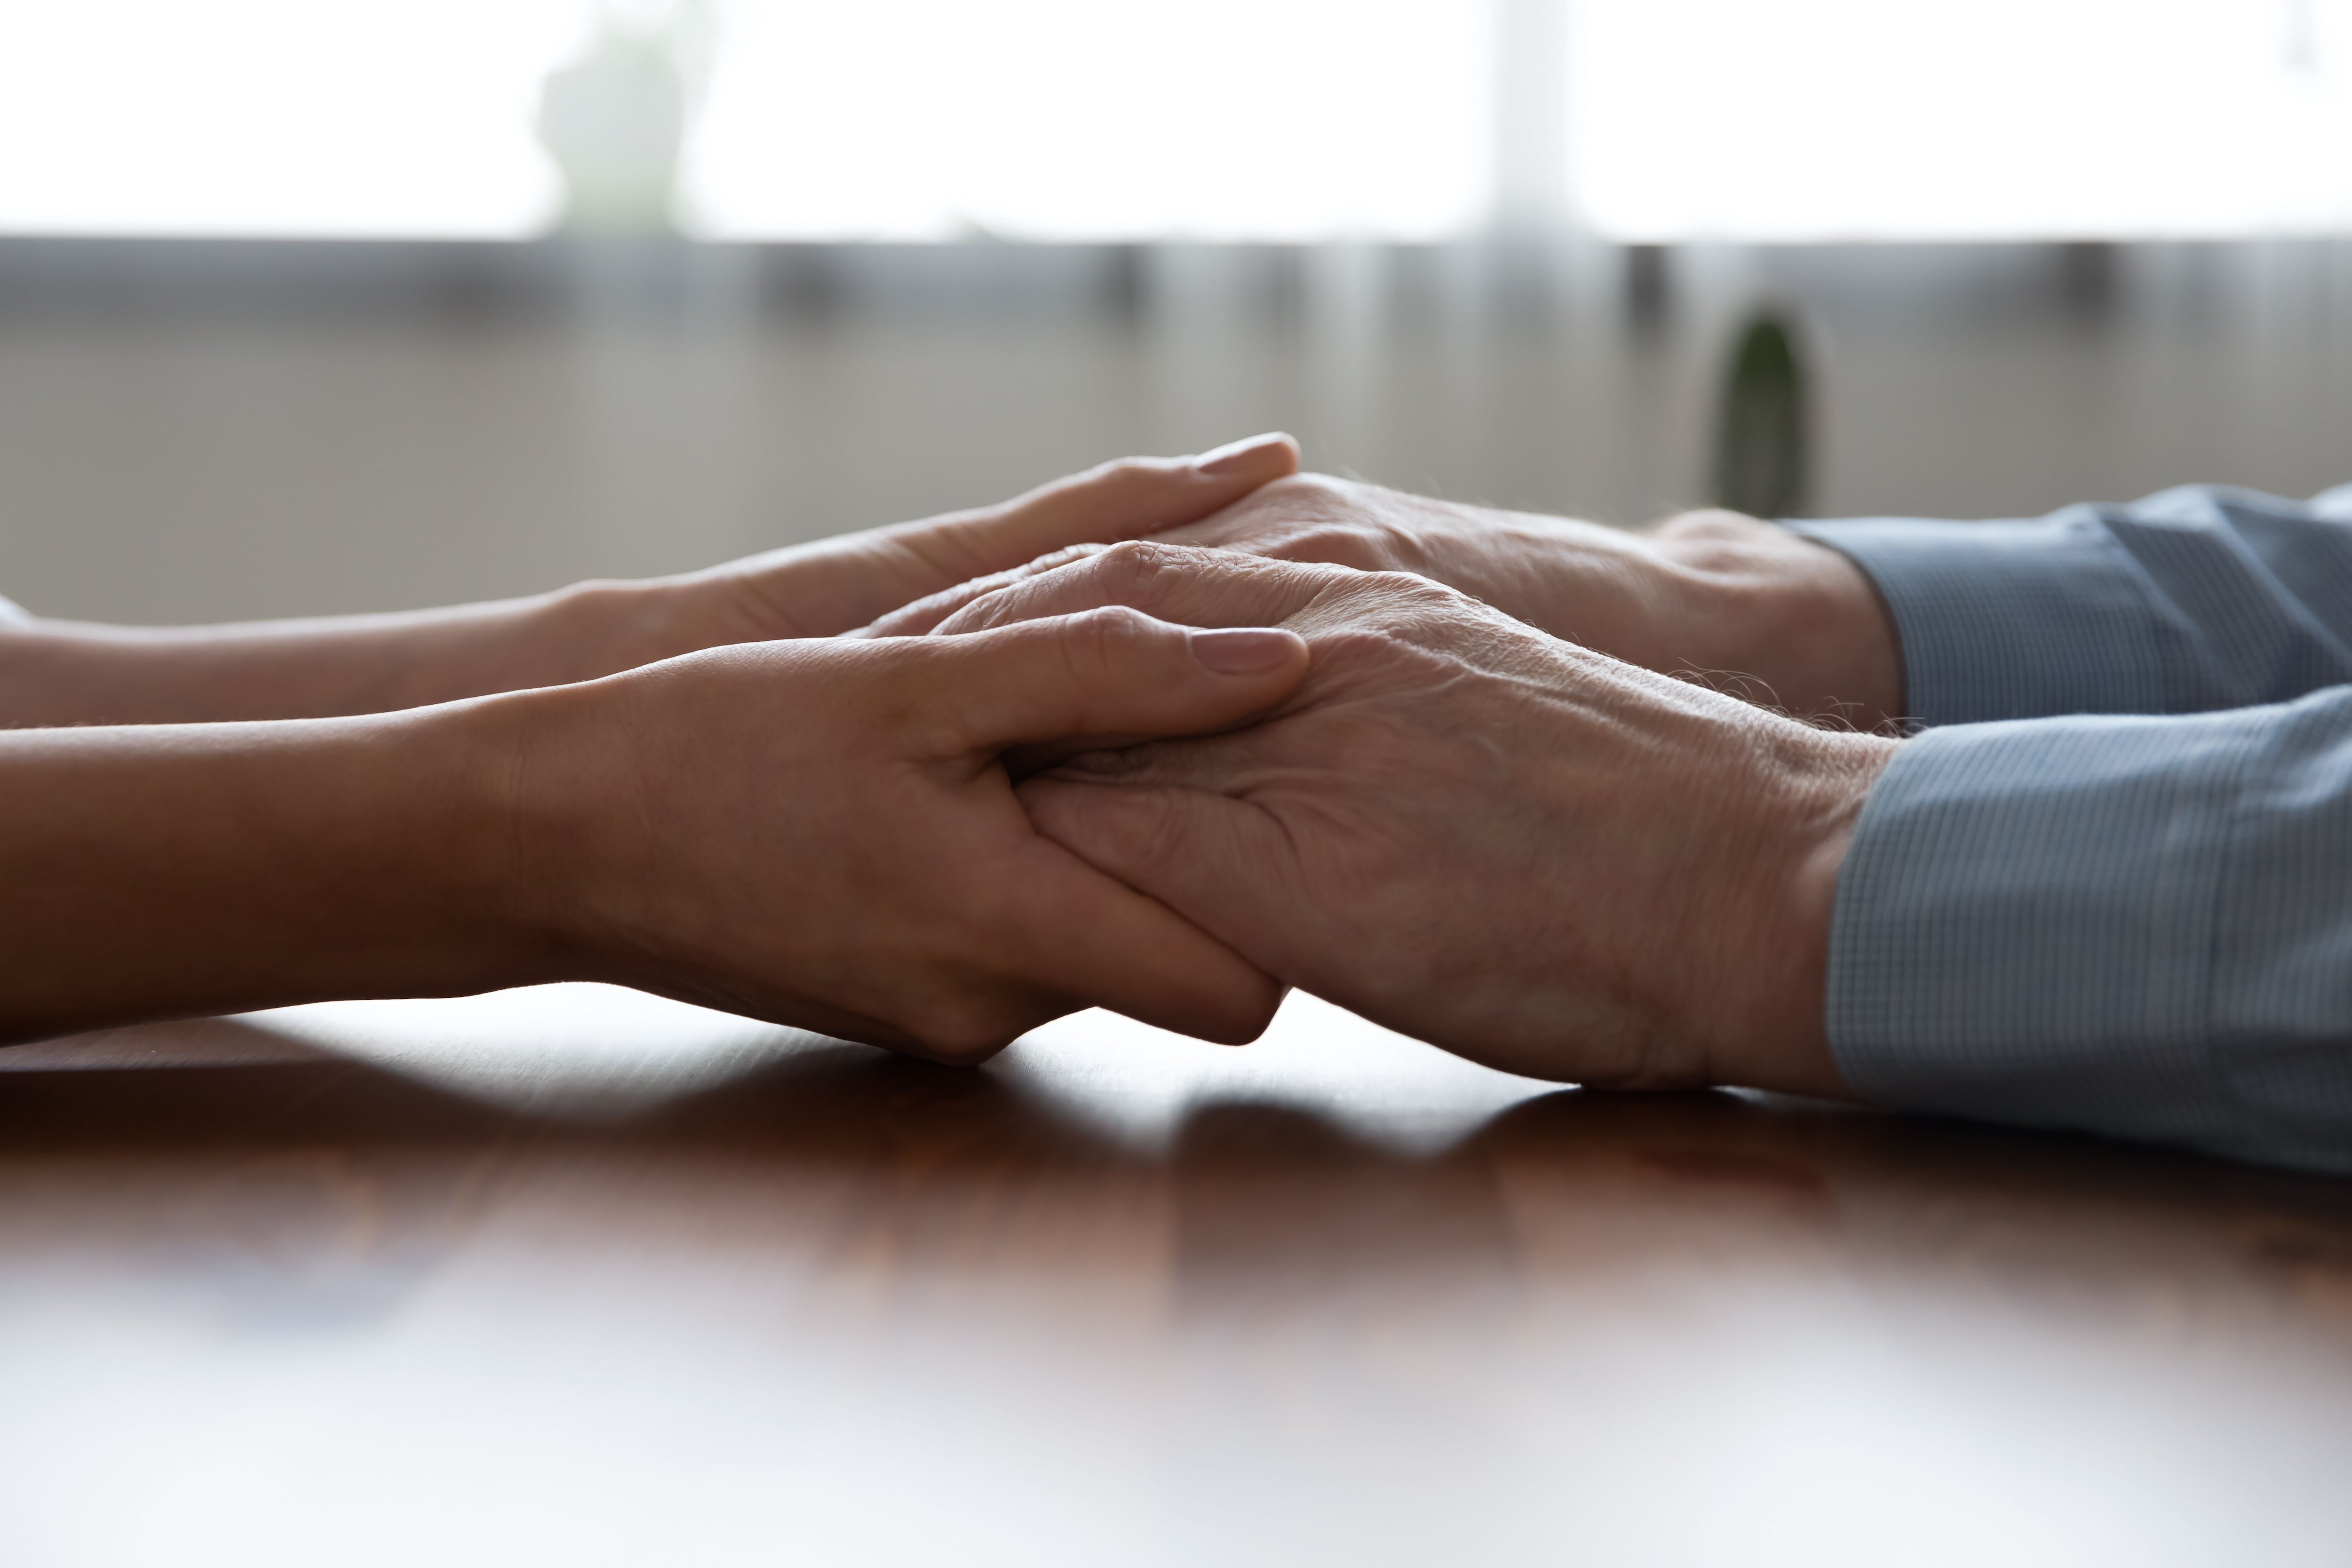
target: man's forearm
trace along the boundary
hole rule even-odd
[[[495,700],[375,718],[273,723],[39,730],[0,734],[0,1038],[16,1040],[138,1019],[236,1010],[334,997],[454,994],[560,977],[560,956],[535,934],[506,867],[510,720]]]

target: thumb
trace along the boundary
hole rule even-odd
[[[997,752],[1011,746],[1084,742],[1096,745],[1221,731],[1242,723],[1287,697],[1304,679],[1309,660],[1307,644],[1294,633],[1272,628],[1188,628],[1161,622],[1123,606],[1112,606],[962,637],[914,642],[947,668],[931,689],[953,710],[945,715],[963,750]]]

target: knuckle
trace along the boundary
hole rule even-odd
[[[1471,600],[1458,591],[1416,574],[1391,569],[1365,574],[1364,592],[1391,612],[1413,615],[1442,614]]]
[[[1014,570],[1009,575],[1015,579],[1026,579],[1040,576],[1100,553],[1109,547],[1097,542],[1082,542],[1067,545],[1048,552]]]
[[[1020,619],[1015,592],[1009,587],[992,590],[970,601],[940,620],[931,629],[930,636],[957,636],[996,628]]]
[[[1062,647],[1065,654],[1082,676],[1118,674],[1132,663],[1134,656],[1142,651],[1153,637],[1154,623],[1140,612],[1126,605],[1109,605],[1071,616],[1064,625]]]
[[[1106,590],[1126,604],[1149,599],[1181,558],[1180,548],[1141,540],[1117,543],[1095,556],[1095,567]]]
[[[952,611],[939,618],[934,630],[945,634],[960,634],[996,628],[1033,618],[1063,589],[1065,579],[1055,576],[1064,569],[1076,567],[1105,548],[1096,544],[1076,544],[1054,551],[1024,565],[966,584],[940,597]]]

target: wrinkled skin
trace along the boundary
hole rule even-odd
[[[1760,705],[1871,730],[1901,711],[1901,678],[1894,630],[1867,578],[1842,556],[1778,527],[1724,510],[1686,513],[1649,532],[1630,532],[1583,521],[1445,502],[1312,473],[1276,479],[1208,518],[1152,535],[1154,542],[1230,550],[1276,559],[1412,574],[1456,588],[1533,627],[1659,673],[1693,675]],[[877,632],[927,632],[985,593],[1097,552],[1107,546],[1083,543],[912,604],[877,623]]]
[[[1822,1033],[1822,990],[1836,868],[1868,788],[1895,743],[1811,728],[1564,642],[1427,579],[1141,542],[1123,545],[1001,587],[949,616],[939,630],[950,635],[1113,604],[1188,626],[1279,626],[1305,637],[1313,660],[1305,686],[1254,729],[1087,755],[1024,784],[1020,797],[1042,834],[1177,911],[1279,979],[1473,1059],[1538,1078],[1649,1089],[1727,1082],[1825,1095],[1843,1091]]]

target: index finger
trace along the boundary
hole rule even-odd
[[[1129,458],[1049,483],[998,506],[885,530],[882,538],[903,546],[930,567],[940,587],[1012,567],[1067,545],[1139,537],[1200,520],[1245,497],[1266,483],[1297,471],[1299,450],[1291,437],[1276,432],[1248,438],[1196,457],[1172,459]]]
[[[848,635],[854,637],[886,637],[926,635],[971,602],[1022,580],[1041,574],[1112,547],[1102,543],[1078,543],[1058,550],[1021,565],[974,578],[915,601]]]
[[[1305,565],[1232,552],[1139,541],[1112,546],[1038,575],[1014,580],[965,605],[934,628],[938,635],[955,635],[1115,605],[1135,608],[1160,621],[1198,627],[1276,626],[1311,604],[1344,569]]]

